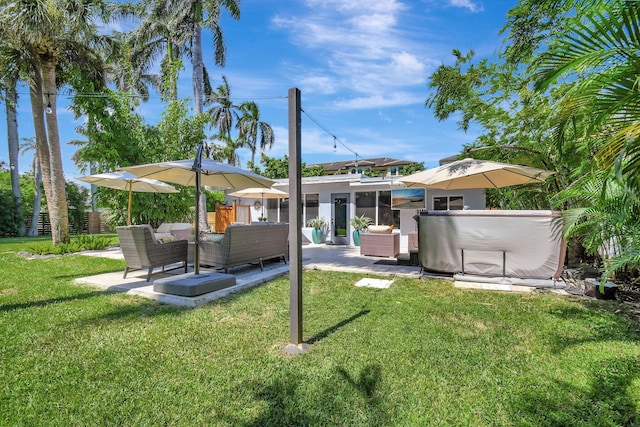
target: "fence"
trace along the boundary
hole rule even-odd
[[[94,234],[107,233],[112,231],[107,225],[99,212],[85,212],[83,221],[82,222],[82,227],[76,227],[74,223],[70,223],[70,234]],[[51,235],[52,233],[51,224],[49,214],[45,212],[41,212],[39,216],[37,225],[38,235]],[[30,229],[31,225],[31,219],[29,218],[27,222],[27,229]]]

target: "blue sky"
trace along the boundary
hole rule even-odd
[[[505,22],[506,13],[516,1],[488,0],[241,0],[241,20],[235,21],[225,16],[222,22],[227,48],[227,62],[224,68],[213,66],[210,52],[205,52],[205,60],[215,88],[221,83],[220,75],[227,76],[234,103],[252,100],[258,102],[263,120],[271,124],[276,134],[275,146],[266,154],[280,158],[288,152],[288,119],[286,95],[291,87],[301,89],[302,117],[302,160],[308,164],[353,159],[375,157],[391,157],[423,162],[428,169],[437,165],[439,159],[458,153],[463,145],[475,140],[474,128],[466,133],[458,130],[455,117],[440,123],[423,104],[430,92],[427,81],[439,64],[453,64],[451,49],[474,50],[477,58],[494,57],[504,37],[498,33]],[[66,179],[82,176],[70,159],[76,148],[65,143],[78,137],[73,130],[79,123],[64,107],[64,98],[60,98],[58,109]],[[21,88],[18,115],[20,138],[33,136],[27,89]],[[164,107],[156,98],[141,106],[139,111],[149,123],[156,123]],[[180,83],[180,97],[191,97],[191,71],[187,64]],[[0,160],[8,162],[5,120],[0,120]],[[30,170],[31,158],[30,154],[20,157],[20,173]],[[248,151],[239,151],[243,168],[250,157]],[[205,35],[204,46],[211,46],[210,39]],[[333,135],[338,139],[335,150]]]

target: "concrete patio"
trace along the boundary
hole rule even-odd
[[[123,271],[119,271],[75,279],[76,283],[94,286],[104,290],[122,292],[155,300],[162,303],[190,307],[196,307],[245,289],[260,285],[288,273],[289,265],[280,261],[265,263],[263,272],[257,265],[248,265],[235,268],[230,271],[236,278],[236,285],[213,292],[192,297],[186,297],[154,292],[153,287],[153,280],[184,273],[183,268],[167,269],[163,272],[156,270],[150,282],[145,281],[146,270],[130,271],[125,280],[123,276]],[[419,278],[423,276],[420,267],[407,265],[401,262],[398,264],[394,258],[385,258],[360,255],[360,247],[335,245],[317,245],[312,244],[303,246],[303,268],[308,269],[359,273],[390,277],[408,277]],[[117,248],[111,248],[103,251],[88,251],[81,254],[88,256],[105,257],[115,259],[123,259],[122,252]],[[200,274],[216,271],[208,268],[200,268]],[[193,266],[189,266],[189,271],[193,272]]]

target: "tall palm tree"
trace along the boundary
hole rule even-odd
[[[0,44],[5,47],[21,51],[29,64],[27,71],[28,75],[31,106],[37,145],[37,152],[43,172],[43,183],[53,230],[52,239],[54,244],[70,241],[68,209],[57,116],[58,83],[64,82],[63,77],[82,72],[88,79],[100,75],[101,61],[92,49],[95,45],[104,42],[104,38],[97,36],[98,30],[91,20],[101,16],[106,18],[104,4],[88,0],[44,0],[35,2],[28,0],[6,1],[0,5]],[[91,64],[80,72],[80,67],[90,63]]]
[[[188,42],[191,36],[190,28],[184,24],[190,18],[189,10],[184,8],[182,3],[165,0],[158,0],[142,3],[136,13],[141,19],[140,25],[127,36],[132,46],[131,58],[132,68],[141,75],[152,76],[149,72],[155,65],[158,60],[160,61],[160,75],[151,78],[154,87],[160,94],[163,100],[177,100],[177,85],[178,75],[182,67],[182,56],[188,55]]]
[[[242,143],[245,147],[251,149],[251,163],[255,166],[255,155],[258,148],[262,151],[273,148],[275,138],[273,130],[269,124],[260,120],[260,111],[258,105],[252,101],[241,103],[238,110],[242,113],[237,125]]]
[[[42,192],[41,188],[43,182],[42,171],[37,153],[34,153],[32,161],[32,171],[34,175],[34,191],[32,215],[31,225],[26,234],[31,237],[38,236],[38,222],[41,208]],[[36,141],[34,136],[30,138],[22,138],[23,143],[19,145],[22,150],[22,155],[29,151],[36,151]]]
[[[219,23],[222,10],[226,9],[234,20],[240,18],[239,0],[154,0],[143,4],[138,13],[142,20],[140,27],[134,31],[132,39],[135,47],[133,58],[137,67],[151,67],[159,58],[162,64],[161,68],[167,91],[173,96],[177,95],[177,75],[182,67],[181,57],[187,56],[191,59],[195,114],[202,114],[206,89],[210,86],[203,60],[202,45],[202,28],[209,29],[213,35],[215,65],[224,66],[226,57],[223,33]]]
[[[227,147],[225,152],[227,152],[224,158],[231,164],[236,165],[237,161],[236,149],[239,148],[237,141],[234,141],[231,132],[234,127],[234,123],[239,120],[238,107],[231,100],[231,89],[225,76],[223,74],[222,79],[222,84],[206,98],[206,105],[214,104],[207,112],[214,126],[218,128],[218,134],[214,138],[225,142]]]
[[[202,57],[202,28],[209,29],[213,34],[215,65],[224,66],[226,57],[223,33],[219,23],[221,13],[222,9],[226,9],[232,18],[238,20],[240,17],[239,0],[192,0],[193,19],[192,60],[195,111],[197,115],[203,112],[206,82],[205,77],[206,72]]]
[[[14,61],[14,52],[0,49],[0,85],[3,89],[5,94],[4,98],[6,111],[8,152],[9,152],[10,173],[12,192],[15,203],[15,209],[14,214],[17,224],[17,231],[19,236],[24,236],[26,232],[26,227],[23,214],[22,203],[22,197],[20,189],[20,176],[18,156],[19,156],[19,141],[16,109],[18,100],[17,87],[17,83],[19,79],[19,64]]]

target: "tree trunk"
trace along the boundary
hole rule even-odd
[[[17,101],[17,93],[15,83],[6,89],[6,99],[7,137],[9,153],[10,173],[13,197],[15,202],[15,209],[14,213],[16,221],[18,236],[24,236],[26,232],[26,227],[23,213],[20,186],[19,159],[18,161],[19,151],[19,144],[16,109]]]
[[[195,12],[194,35],[192,42],[192,63],[193,75],[192,73],[195,114],[197,115],[203,113],[204,84],[202,50],[202,29],[200,24],[202,11],[202,7],[201,3],[197,3]],[[207,219],[206,196],[201,192],[198,204],[196,208],[199,209],[199,229],[202,231],[208,231],[210,228]]]
[[[57,94],[55,68],[55,63],[52,61],[44,61],[42,64],[43,86],[48,96],[51,107],[51,113],[46,113],[46,120],[48,137],[50,160],[50,180],[53,191],[53,202],[55,205],[56,217],[51,219],[52,229],[52,234],[58,234],[58,241],[54,239],[54,243],[69,243],[70,239],[67,195],[66,190],[66,184],[64,175],[56,108]],[[48,200],[49,210],[51,214],[51,204]]]
[[[43,178],[43,186],[46,200],[49,204],[53,199],[53,194],[51,186],[50,173],[50,160],[46,129],[44,119],[44,101],[41,74],[39,70],[35,72],[30,84],[30,97],[36,142],[36,155],[40,165]],[[49,208],[50,215],[55,215],[53,203]],[[54,244],[57,242],[54,239]]]
[[[197,115],[203,113],[204,87],[204,79],[202,47],[202,29],[200,24],[202,11],[202,5],[197,2],[195,13],[194,34],[192,42],[192,73],[195,114]]]
[[[29,230],[27,235],[31,237],[38,236],[38,222],[40,214],[41,208],[41,202],[42,192],[41,188],[43,181],[42,176],[42,172],[37,154],[36,152],[33,161],[34,185],[34,193],[33,208],[31,226]]]

